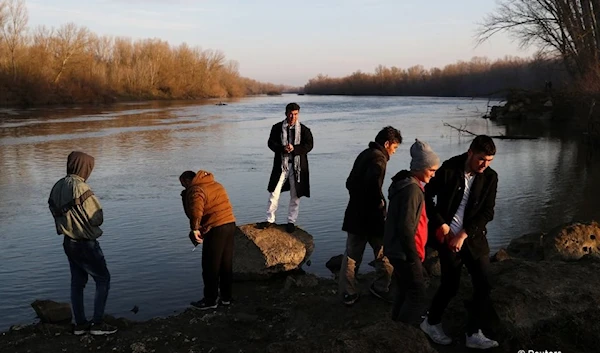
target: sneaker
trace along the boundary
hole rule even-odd
[[[110,335],[116,333],[118,329],[114,326],[104,323],[97,324],[93,323],[92,322],[90,329],[90,334],[98,336]]]
[[[390,292],[383,292],[379,291],[375,288],[375,284],[373,282],[370,287],[369,289],[372,295],[385,301],[389,303],[393,303],[393,300],[390,295]]]
[[[73,334],[77,336],[83,335],[88,333],[90,330],[90,324],[91,323],[87,322],[83,324],[75,324],[73,330]]]
[[[356,302],[359,300],[359,295],[358,293],[352,294],[345,293],[343,296],[343,302],[345,305],[350,307],[351,306]]]
[[[291,233],[293,233],[296,229],[296,227],[294,223],[287,223],[286,228],[286,232]]]
[[[441,345],[448,345],[452,343],[452,339],[445,334],[442,327],[441,323],[434,325],[430,325],[426,316],[420,325],[421,330],[426,333],[429,338],[434,342]]]
[[[264,222],[260,222],[256,224],[256,228],[259,229],[267,229],[273,226],[274,224],[274,223],[266,221]]]
[[[199,301],[191,302],[192,307],[196,309],[202,310],[215,309],[218,307],[218,301],[215,300],[214,302],[209,302],[204,298]]]
[[[488,349],[498,347],[499,343],[496,341],[488,338],[483,334],[481,330],[478,330],[478,332],[471,335],[472,336],[466,335],[466,347],[470,348],[479,349]]]
[[[224,306],[226,307],[231,305],[232,301],[231,299],[227,300],[224,300],[220,299],[219,301],[219,305]]]

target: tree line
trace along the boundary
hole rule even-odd
[[[288,87],[260,82],[240,76],[237,62],[226,59],[222,52],[214,50],[205,50],[185,44],[174,46],[160,39],[133,40],[129,38],[96,35],[85,27],[70,22],[54,29],[40,26],[32,30],[28,28],[28,14],[24,0],[0,0],[0,105],[33,105],[112,102],[123,100],[223,98],[266,93],[279,93]]]
[[[413,66],[406,69],[395,67],[378,66],[373,73],[366,73],[358,71],[344,77],[336,78],[320,75],[310,80],[304,87],[304,93],[311,94],[361,95],[399,95],[422,96],[504,96],[508,88],[516,88],[532,90],[544,90],[546,82],[552,82],[556,87],[568,79],[567,73],[558,61],[538,56],[533,58],[507,57],[493,61],[485,57],[475,57],[468,61],[459,61],[441,68],[435,68],[427,69],[420,65]]]
[[[506,32],[519,42],[523,48],[535,47],[539,52],[530,59],[507,58],[491,63],[486,58],[475,58],[469,62],[459,62],[440,69],[436,68],[427,70],[420,66],[405,69],[378,67],[373,74],[357,72],[342,78],[331,78],[321,75],[309,81],[305,88],[306,93],[337,94],[429,95],[476,96],[510,88],[537,89],[547,81],[562,83],[562,94],[581,100],[583,96],[595,99],[600,95],[600,0],[498,0],[496,9],[483,18],[476,33],[480,43],[501,32]]]

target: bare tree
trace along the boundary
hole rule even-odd
[[[599,65],[600,53],[600,0],[499,0],[496,11],[486,16],[481,24],[477,34],[478,42],[482,43],[499,32],[507,32],[520,42],[521,47],[538,46],[542,52],[558,53],[564,62],[566,67],[573,76],[584,76]]]
[[[25,33],[28,21],[28,14],[24,0],[6,0],[5,3],[6,11],[5,9],[6,19],[0,27],[2,36],[7,46],[9,54],[13,81],[15,81],[17,77],[16,58],[18,49],[22,44],[25,38]],[[2,20],[0,20],[1,25]]]
[[[53,43],[52,47],[57,64],[55,77],[53,81],[55,84],[58,83],[67,66],[75,55],[81,53],[88,44],[89,36],[89,31],[83,27],[79,27],[73,23],[69,23],[60,27],[53,38],[54,43]]]

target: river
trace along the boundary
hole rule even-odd
[[[344,252],[345,237],[340,227],[348,198],[344,183],[356,155],[365,148],[383,126],[391,125],[401,130],[404,141],[389,162],[384,188],[385,194],[394,173],[409,166],[410,158],[408,150],[415,138],[429,142],[442,160],[467,151],[471,138],[443,125],[447,123],[481,134],[534,133],[540,138],[532,140],[497,140],[497,154],[491,166],[500,174],[495,218],[487,228],[492,252],[507,245],[512,238],[532,231],[545,231],[558,224],[575,219],[587,220],[600,218],[597,200],[600,195],[598,159],[575,137],[546,132],[540,127],[500,126],[480,118],[487,109],[488,100],[418,97],[285,96],[255,97],[227,101],[227,105],[219,106],[212,102],[157,102],[99,107],[79,107],[0,111],[0,332],[13,324],[34,322],[35,315],[29,304],[37,298],[69,302],[69,265],[62,249],[62,237],[56,234],[47,201],[52,184],[65,175],[66,156],[73,150],[81,150],[96,157],[95,168],[88,181],[101,202],[105,212],[104,233],[100,240],[113,278],[106,313],[139,320],[168,315],[185,310],[190,301],[202,297],[201,251],[193,252],[188,236],[188,223],[182,209],[178,176],[185,170],[208,169],[227,188],[239,225],[264,220],[268,195],[266,187],[273,159],[266,142],[271,126],[284,118],[285,104],[295,100],[301,107],[300,120],[312,130],[315,143],[309,158],[312,197],[301,199],[298,225],[314,236],[316,248],[308,271],[323,276],[331,276],[324,265],[330,257]],[[94,283],[90,278],[86,291],[86,312],[91,316]],[[286,222],[288,194],[283,194],[277,222]],[[140,308],[137,315],[129,311],[135,304]],[[364,266],[373,257],[367,249]]]

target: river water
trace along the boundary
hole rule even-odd
[[[405,141],[389,162],[384,191],[395,171],[408,167],[410,160],[408,150],[415,138],[429,142],[442,160],[467,151],[471,138],[443,125],[449,123],[479,134],[535,134],[541,138],[533,140],[496,140],[498,152],[492,164],[500,176],[495,219],[488,226],[488,237],[493,251],[508,244],[511,239],[525,233],[544,230],[573,219],[600,219],[600,210],[596,201],[600,195],[598,159],[575,137],[564,137],[561,131],[549,133],[539,126],[500,126],[480,118],[487,108],[488,100],[417,97],[341,97],[284,95],[277,97],[255,97],[228,101],[228,105],[218,107],[215,102],[193,103],[185,102],[126,104],[100,108],[87,107],[0,111],[0,332],[13,324],[34,322],[35,315],[29,304],[37,298],[69,302],[69,265],[62,249],[62,237],[57,235],[46,203],[52,185],[65,174],[66,156],[73,150],[81,150],[96,157],[96,166],[88,182],[101,201],[105,213],[104,234],[100,240],[113,278],[106,313],[139,320],[168,315],[185,310],[189,302],[202,296],[201,251],[191,252],[192,246],[187,236],[188,223],[181,206],[179,176],[182,171],[204,169],[214,172],[216,179],[227,188],[239,225],[264,220],[268,194],[266,187],[273,157],[266,144],[271,125],[283,119],[285,104],[295,100],[301,107],[300,120],[312,129],[315,143],[309,157],[312,197],[301,200],[298,224],[314,236],[316,248],[308,271],[323,276],[330,275],[324,264],[330,257],[344,252],[345,237],[340,227],[348,198],[344,183],[356,155],[365,148],[383,126],[392,125],[400,129]],[[88,316],[92,314],[93,282],[91,278],[85,293]],[[277,222],[286,222],[288,194],[283,194]],[[135,304],[141,309],[134,315],[130,310]],[[368,249],[365,262],[372,258]]]

